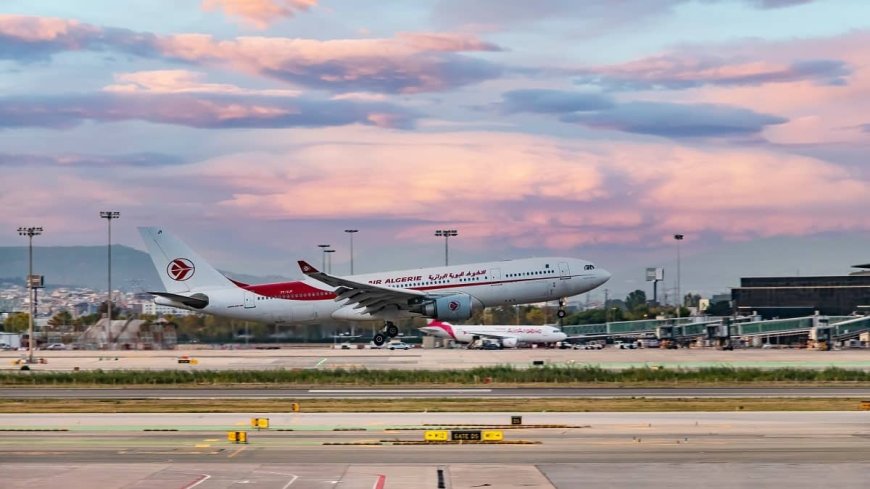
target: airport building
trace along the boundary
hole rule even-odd
[[[732,298],[738,314],[750,314],[754,312],[766,319],[795,317],[813,315],[817,310],[821,315],[842,316],[854,314],[870,314],[870,264],[855,266],[862,271],[843,276],[785,277],[759,277],[741,278],[741,286],[732,289]]]

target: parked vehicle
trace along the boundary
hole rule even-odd
[[[66,350],[66,345],[62,343],[53,343],[48,345],[44,348],[47,350]]]
[[[388,350],[395,350],[399,349],[404,350],[408,350],[412,347],[408,344],[400,341],[396,342],[392,342],[387,345]]]

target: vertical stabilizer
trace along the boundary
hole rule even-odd
[[[186,244],[163,228],[155,227],[139,227],[139,231],[145,243],[147,250],[167,292],[174,293],[194,292],[200,290],[234,286],[232,282],[209,264],[199,255],[190,248]]]

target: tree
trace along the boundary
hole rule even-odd
[[[625,302],[626,306],[629,311],[634,311],[640,306],[645,306],[647,302],[646,293],[642,290],[639,289],[632,292],[626,297]]]
[[[63,326],[68,326],[73,324],[73,319],[71,314],[66,310],[62,310],[54,315],[48,322],[48,326],[54,329]]]
[[[23,332],[29,330],[29,314],[25,313],[13,313],[8,316],[4,323],[4,330],[7,332]]]

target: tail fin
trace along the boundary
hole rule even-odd
[[[233,282],[211,266],[200,256],[179,239],[164,229],[155,227],[138,227],[139,231],[154,265],[167,292],[174,293],[182,293],[211,288],[233,286]]]

